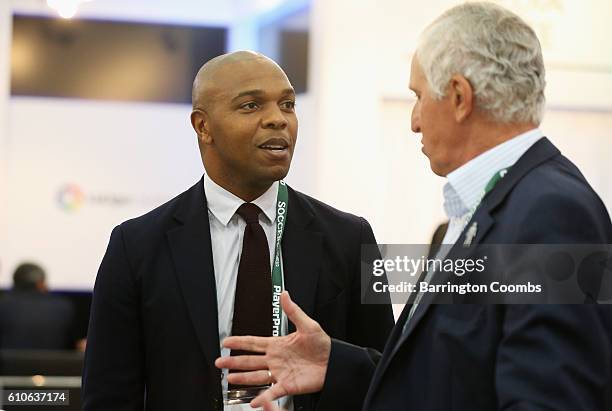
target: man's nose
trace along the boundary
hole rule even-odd
[[[265,116],[263,122],[263,127],[265,128],[280,129],[285,129],[288,123],[286,118],[284,114],[279,107],[274,107],[276,108],[271,108],[265,112]]]
[[[411,130],[415,133],[419,133],[421,132],[420,123],[420,117],[418,113],[415,108],[413,108],[411,116]]]

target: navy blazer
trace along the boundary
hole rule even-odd
[[[100,266],[94,290],[83,376],[83,411],[157,410],[222,410],[221,375],[214,362],[220,355],[216,293],[208,215],[203,180],[167,203],[141,217],[124,222],[113,230],[107,251]],[[391,305],[360,305],[360,248],[362,243],[376,243],[371,228],[364,219],[334,209],[289,188],[288,217],[282,242],[285,286],[294,300],[331,335],[357,344],[382,349],[393,325]],[[295,410],[312,410],[314,396],[301,396],[294,399]]]
[[[382,354],[334,340],[324,391],[336,390],[337,396],[322,395],[320,404],[325,407],[335,402],[336,409],[377,411],[400,410],[436,411],[527,410],[612,410],[612,307],[589,305],[535,305],[431,304],[432,295],[426,294],[404,332],[402,332],[411,304],[406,305]],[[533,145],[517,162],[483,201],[467,227],[476,221],[479,229],[471,244],[612,244],[612,224],[604,205],[576,167],[545,137]],[[464,248],[466,229],[446,258],[469,257],[474,247]],[[434,282],[444,283],[446,279],[434,277]]]

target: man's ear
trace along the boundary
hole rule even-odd
[[[448,94],[450,98],[456,121],[460,123],[466,120],[472,112],[474,107],[474,96],[473,89],[470,82],[464,77],[460,75],[453,75],[449,84],[449,92]]]
[[[200,144],[208,144],[212,143],[212,137],[209,131],[209,117],[207,113],[201,109],[197,108],[192,111],[191,116],[191,122],[192,126],[198,137]]]

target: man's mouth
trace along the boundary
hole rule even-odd
[[[276,150],[278,151],[286,149],[287,147],[279,145],[263,145],[259,148],[270,150]]]
[[[273,138],[268,140],[262,144],[258,146],[259,148],[272,151],[282,151],[287,150],[289,146],[288,142],[283,139],[279,138]]]

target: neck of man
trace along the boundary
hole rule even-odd
[[[461,153],[456,169],[467,163],[481,154],[505,142],[526,132],[539,127],[535,124],[531,123],[504,123],[494,122],[490,121],[478,121],[466,126],[465,133],[465,140],[466,144]]]
[[[213,170],[206,170],[208,177],[219,186],[246,202],[251,202],[265,193],[271,186],[274,182],[258,184],[249,184],[241,183],[238,179],[231,176],[218,173]]]

